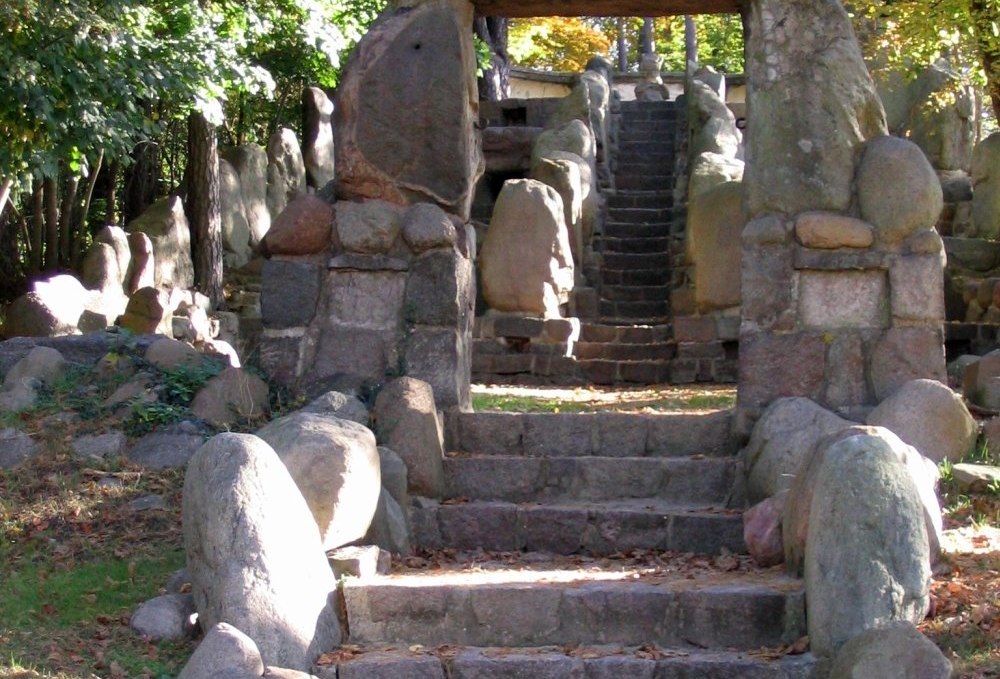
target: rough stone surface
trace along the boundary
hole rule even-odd
[[[158,596],[141,604],[132,615],[129,622],[130,627],[140,635],[152,641],[167,640],[180,640],[192,637],[195,633],[197,613],[192,595],[175,593]]]
[[[228,672],[243,672],[248,676],[261,676],[264,670],[264,665],[257,644],[245,634],[231,625],[224,622],[220,622],[211,627],[179,675],[177,679],[211,679],[221,673]]]
[[[779,398],[790,396],[802,396],[815,400],[821,399],[826,389],[826,357],[828,346],[822,333],[781,334],[763,333],[742,333],[740,339],[740,354],[738,404],[750,407],[762,407]]]
[[[391,559],[390,554],[372,543],[359,546],[348,546],[328,551],[327,556],[331,566],[338,579],[344,576],[367,578],[382,574],[388,574],[391,567]]]
[[[162,370],[172,370],[184,366],[189,368],[199,366],[207,357],[186,342],[168,338],[160,338],[153,342],[147,349],[143,357],[145,361]]]
[[[78,333],[77,325],[84,310],[78,300],[69,300],[65,303],[54,303],[35,291],[29,291],[16,299],[4,309],[4,319],[2,331],[4,337],[48,337]]]
[[[895,260],[890,267],[889,276],[891,295],[890,303],[891,313],[896,324],[903,325],[907,324],[938,325],[945,321],[944,276],[945,261],[942,254],[930,254],[904,257]]]
[[[127,438],[123,432],[115,430],[100,434],[89,434],[75,438],[70,445],[75,457],[86,459],[90,458],[101,459],[119,457],[125,454],[127,447]]]
[[[889,326],[889,287],[885,273],[878,270],[868,271],[802,271],[799,275],[799,314],[802,325],[812,329],[865,328],[883,328]]]
[[[439,207],[431,203],[417,203],[408,209],[403,217],[402,224],[403,237],[407,243],[415,252],[420,253],[430,249],[450,247],[457,242],[458,235],[454,224],[447,214]]]
[[[376,545],[382,549],[394,554],[408,555],[411,551],[410,535],[405,512],[389,492],[384,487],[380,495],[378,505],[369,530],[365,538],[365,542]]]
[[[847,641],[835,655],[829,675],[830,679],[867,679],[871,678],[890,679],[950,679],[953,671],[952,665],[942,652],[909,621],[898,621],[867,630]]]
[[[869,369],[876,399],[879,403],[889,396],[901,386],[910,380],[926,378],[942,382],[947,380],[942,333],[939,328],[904,327],[890,329],[876,342],[872,352]]]
[[[332,595],[336,585],[308,508],[277,454],[255,435],[219,434],[203,446],[191,461],[185,479],[183,498],[184,537],[193,592],[202,625],[208,627],[225,620],[245,631],[257,643],[264,663],[306,671],[319,653],[340,643],[341,635]]]
[[[731,181],[742,182],[745,168],[744,161],[713,153],[702,153],[694,159],[691,165],[688,182],[688,197],[692,199],[716,185]]]
[[[222,238],[225,249],[231,254],[230,259],[231,265],[238,267],[247,263],[251,255],[251,234],[244,207],[239,176],[233,166],[221,157],[219,163],[220,205]]]
[[[335,206],[336,217],[335,221],[339,242],[346,251],[367,254],[380,254],[389,252],[400,233],[403,214],[403,209],[391,203],[380,200],[370,200],[362,202],[339,201]]]
[[[220,150],[220,157],[230,163],[238,175],[245,215],[250,232],[250,245],[257,245],[268,232],[271,225],[271,217],[267,203],[268,160],[266,149],[256,144],[246,144],[239,146]]]
[[[191,255],[190,226],[184,213],[182,201],[179,197],[169,197],[156,202],[137,218],[128,224],[126,229],[130,234],[140,232],[146,234],[152,243],[154,267],[154,284],[158,287],[167,288],[171,287],[190,288],[194,286],[194,270]]]
[[[806,462],[817,442],[825,436],[850,426],[851,422],[840,417],[805,398],[781,398],[769,405],[755,426],[749,442],[744,451],[744,459],[748,475],[748,494],[751,502],[757,503],[790,487],[795,477]]]
[[[925,616],[930,602],[930,547],[919,492],[896,452],[884,439],[860,435],[841,440],[829,448],[817,477],[805,552],[805,573],[810,643],[815,655],[830,656],[858,633],[899,619],[917,623]]]
[[[155,256],[152,242],[147,234],[140,232],[128,234],[128,240],[131,256],[131,261],[127,277],[125,291],[130,295],[142,288],[155,286]]]
[[[849,16],[838,0],[754,0],[751,4],[746,70],[750,81],[748,105],[754,114],[748,119],[746,184],[749,216],[754,217],[770,212],[793,214],[814,210],[846,212],[852,203],[855,158],[860,146],[868,139],[886,132],[883,109],[858,47]]]
[[[169,335],[172,331],[172,310],[167,293],[159,288],[148,287],[137,290],[130,298],[120,323],[122,327],[136,334],[164,334]]]
[[[720,94],[707,84],[697,79],[692,79],[687,85],[689,123],[694,134],[691,144],[692,157],[705,153],[714,153],[730,158],[735,158],[740,150],[742,136],[736,125],[735,115],[728,107]]]
[[[564,214],[564,222],[568,230],[571,250],[577,265],[581,264],[585,245],[582,225],[583,189],[579,166],[572,161],[541,158],[531,168],[531,178],[546,184],[556,190],[562,199]]]
[[[408,483],[408,473],[406,465],[402,458],[391,449],[385,446],[381,446],[377,448],[380,459],[382,486],[396,501],[402,507],[409,506]]]
[[[281,328],[298,327],[308,325],[316,315],[317,305],[320,297],[321,271],[320,267],[310,262],[270,259],[265,262],[262,270],[261,317],[265,328]],[[297,301],[293,305],[288,302],[293,299]]]
[[[273,133],[267,144],[268,170],[267,203],[272,220],[276,218],[289,202],[306,192],[307,187],[304,161],[296,134],[288,128],[281,128]]]
[[[301,410],[303,412],[331,416],[346,420],[352,421],[367,427],[370,422],[370,416],[367,406],[355,396],[336,391],[328,391],[314,399]]]
[[[298,487],[318,527],[323,548],[332,549],[364,537],[376,510],[381,488],[379,458],[376,449],[375,438],[371,431],[355,422],[313,413],[297,412],[270,422],[256,433],[274,449]]]
[[[926,379],[918,379],[904,384],[870,413],[866,420],[869,425],[884,427],[892,431],[906,443],[913,446],[925,457],[936,463],[946,459],[955,463],[974,448],[979,428],[961,398],[948,387],[937,381]]]
[[[333,217],[333,208],[329,203],[313,195],[300,195],[291,201],[274,220],[262,243],[261,250],[269,255],[286,255],[299,256],[322,252],[330,248],[331,244]]]
[[[555,318],[560,316],[559,306],[567,302],[574,283],[574,267],[568,232],[564,222],[562,199],[553,188],[534,180],[510,180],[505,183],[496,203],[488,232],[480,254],[483,295],[490,307],[499,311],[521,312]]]
[[[690,263],[694,265],[695,299],[698,311],[702,313],[738,306],[741,300],[741,233],[745,223],[742,210],[743,186],[738,182],[726,182],[706,191],[692,198],[688,206],[687,239],[686,246]]]
[[[471,327],[475,301],[475,275],[472,261],[453,248],[429,251],[412,260],[409,277],[407,278],[404,305],[405,318],[408,322],[425,325],[451,327],[463,329]]]
[[[132,255],[129,240],[129,235],[121,227],[113,225],[107,225],[94,236],[94,242],[109,245],[113,249],[117,265],[118,277],[115,282],[120,286],[126,284],[126,275],[131,264]]]
[[[582,158],[590,167],[594,167],[596,162],[596,148],[594,136],[587,124],[580,120],[572,120],[559,127],[547,129],[538,137],[532,152],[532,163],[533,167],[541,158],[559,158],[555,154],[561,152],[572,153]]]
[[[0,429],[0,469],[10,469],[31,458],[39,452],[39,446],[28,433],[13,428]]]
[[[222,428],[244,420],[258,419],[266,415],[269,409],[269,390],[267,384],[259,377],[240,368],[229,367],[207,381],[194,397],[190,405],[192,414],[217,427]]]
[[[881,244],[897,244],[917,232],[931,227],[936,224],[943,208],[943,197],[940,182],[921,149],[912,142],[895,137],[886,136],[874,139],[866,145],[858,168],[857,179],[859,205],[862,217],[875,227],[877,239]]]
[[[112,245],[105,243],[95,242],[88,251],[82,266],[81,281],[86,288],[92,290],[109,290],[117,288],[120,290],[124,273],[120,270],[118,258]]]
[[[322,89],[315,87],[304,88],[302,96],[304,125],[303,155],[306,172],[307,184],[318,189],[323,188],[329,182],[334,179],[335,169],[334,143],[331,119],[334,110],[332,102]]]
[[[782,563],[785,557],[782,536],[782,518],[788,491],[784,490],[760,502],[743,513],[744,538],[749,554],[759,566],[767,568]]]
[[[472,23],[473,5],[449,0],[433,0],[390,11],[362,39],[347,65],[336,92],[334,128],[338,195],[345,198],[379,198],[399,204],[430,201],[467,221],[475,185],[482,171],[483,163],[475,127],[478,121],[478,98],[474,70],[474,49],[468,28]],[[433,87],[427,87],[427,74],[435,74]]]
[[[874,233],[871,225],[863,221],[835,213],[821,212],[809,212],[798,215],[795,224],[795,231],[798,241],[805,247],[825,249],[832,249],[844,247],[857,248],[869,248],[874,242]]]
[[[972,169],[972,179],[974,189],[972,219],[976,235],[981,238],[996,239],[1000,236],[1000,131],[991,135],[977,145],[973,154]]]
[[[182,422],[146,435],[135,441],[128,453],[129,460],[141,466],[152,469],[160,469],[185,466],[205,441],[205,434],[198,426],[191,422]]]
[[[443,451],[443,436],[442,425],[438,417],[431,385],[423,381],[409,377],[401,377],[387,384],[378,395],[373,412],[376,432],[380,443],[392,449],[406,464],[408,475],[408,489],[415,494],[433,498],[442,497],[444,490]]]
[[[67,362],[61,353],[56,349],[45,346],[35,346],[9,369],[4,376],[3,385],[3,390],[12,389],[26,382],[35,381],[42,383],[51,383],[63,374],[67,367]]]

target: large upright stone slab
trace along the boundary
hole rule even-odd
[[[768,212],[791,214],[809,210],[845,211],[851,206],[855,156],[859,147],[870,138],[887,133],[883,109],[866,68],[848,16],[839,0],[752,0],[747,55],[749,123],[746,175],[748,206],[751,217]]]
[[[156,287],[168,287],[190,288],[194,283],[194,270],[191,252],[191,240],[189,223],[185,215],[181,199],[175,196],[157,201],[138,217],[127,225],[127,232],[132,233],[141,232],[148,236],[153,246],[154,274]]]
[[[334,178],[335,165],[333,132],[331,120],[333,112],[333,104],[324,91],[316,87],[304,88],[302,97],[304,125],[303,154],[307,179],[307,184],[318,189],[322,188]]]
[[[417,6],[387,10],[359,44],[347,66],[335,98],[335,149],[339,198],[378,198],[403,205],[428,200],[467,221],[476,181],[482,172],[482,158],[475,126],[478,121],[478,98],[474,70],[475,60],[472,39],[473,6],[463,0],[430,0]]]

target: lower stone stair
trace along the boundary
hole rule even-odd
[[[445,429],[452,451],[445,460],[446,493],[440,499],[414,498],[410,513],[413,541],[420,552],[397,563],[390,575],[347,580],[342,589],[341,611],[349,632],[343,649],[324,656],[316,672],[322,678],[610,679],[614,677],[660,679],[813,678],[814,662],[810,655],[786,655],[784,651],[806,634],[803,586],[777,569],[759,570],[743,552],[740,488],[730,411],[691,414],[605,413],[554,414],[462,413],[450,416]]]

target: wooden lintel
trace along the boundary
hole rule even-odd
[[[478,16],[498,16],[511,18],[549,16],[616,16],[645,17],[729,13],[740,13],[742,0],[473,0]]]

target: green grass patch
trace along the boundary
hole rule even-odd
[[[735,390],[699,391],[677,389],[663,392],[623,392],[619,398],[570,399],[537,395],[521,395],[497,393],[473,393],[472,398],[473,409],[478,412],[553,413],[577,413],[611,411],[632,412],[636,411],[677,412],[728,409],[734,406],[736,399]]]

